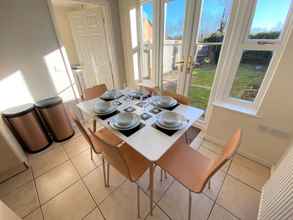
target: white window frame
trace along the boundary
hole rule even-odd
[[[249,1],[234,0],[233,11],[234,15],[232,23],[231,33],[228,45],[223,52],[225,57],[219,67],[220,69],[220,76],[217,80],[213,104],[252,115],[256,115],[271,82],[281,55],[284,49],[290,33],[292,29],[293,18],[293,3],[291,3],[282,31],[278,39],[270,40],[269,39],[265,40],[249,39],[248,36],[250,31],[250,27],[253,19],[257,0]],[[239,66],[243,51],[248,49],[252,50],[270,51],[274,52],[261,86],[258,91],[258,93],[253,102],[248,101],[231,97],[230,92]],[[256,42],[264,42],[264,44],[259,44]]]

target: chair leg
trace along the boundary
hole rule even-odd
[[[210,192],[211,188],[211,179],[209,179],[208,182],[208,189]]]
[[[102,155],[102,165],[103,171],[104,183],[105,187],[108,187],[107,182],[106,172],[105,161],[104,157]]]
[[[164,175],[166,180],[168,177],[167,172],[164,170]]]
[[[191,220],[191,212],[192,208],[191,210],[192,204],[192,193],[190,189],[189,192],[189,200],[188,215],[188,220]]]
[[[96,119],[94,119],[93,122],[93,132],[96,132]]]
[[[189,144],[188,136],[187,135],[187,130],[184,134],[185,143],[188,144]]]
[[[110,165],[111,164],[107,163],[107,187],[110,187]]]
[[[138,218],[140,218],[141,217],[140,212],[140,190],[138,184],[137,185],[137,204]]]
[[[90,149],[91,159],[93,162],[93,150],[91,146]]]
[[[164,181],[163,180],[163,173],[164,175],[163,171],[164,172],[162,168],[160,171],[160,182]]]

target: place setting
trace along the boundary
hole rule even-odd
[[[171,97],[167,96],[155,96],[151,97],[151,104],[157,108],[163,109],[171,111],[175,109],[176,107],[180,105],[177,100]],[[154,111],[154,115],[155,114],[160,112],[155,109]]]
[[[178,113],[170,111],[162,111],[158,116],[157,114],[156,119],[152,126],[154,128],[164,133],[169,136],[171,136],[177,132],[177,131],[185,128],[188,124],[189,120],[187,119],[182,115]]]
[[[108,123],[109,123],[110,127],[118,131],[127,137],[131,136],[133,134],[145,126],[145,124],[141,123],[140,117],[139,115],[132,112],[121,112],[114,117],[110,119]]]
[[[115,103],[105,101],[103,100],[97,100],[94,107],[94,112],[96,115],[98,117],[103,120],[104,120],[113,116],[119,113],[118,108],[117,110],[118,105],[113,104]]]
[[[105,101],[112,101],[118,99],[123,96],[122,92],[118,89],[111,89],[113,90],[108,90],[99,97],[101,99]]]

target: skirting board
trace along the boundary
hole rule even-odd
[[[238,154],[246,158],[256,162],[271,169],[274,165],[274,164],[256,156],[251,154],[246,153],[242,151],[238,151]],[[218,138],[207,135],[205,135],[204,138],[205,139],[210,142],[220,146],[221,147],[223,147],[226,143],[226,142]]]

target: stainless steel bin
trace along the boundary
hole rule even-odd
[[[26,104],[20,106],[11,108],[3,111],[2,113],[2,117],[6,124],[12,132],[22,147],[27,151],[32,153],[41,151],[47,147],[53,142],[47,133],[44,126],[41,121],[35,109],[33,104]]]
[[[57,96],[58,97],[53,97],[44,99],[37,102],[35,105],[40,115],[53,138],[53,140],[57,142],[61,142],[66,140],[70,138],[74,135],[74,130],[65,109],[63,102],[61,98]]]

